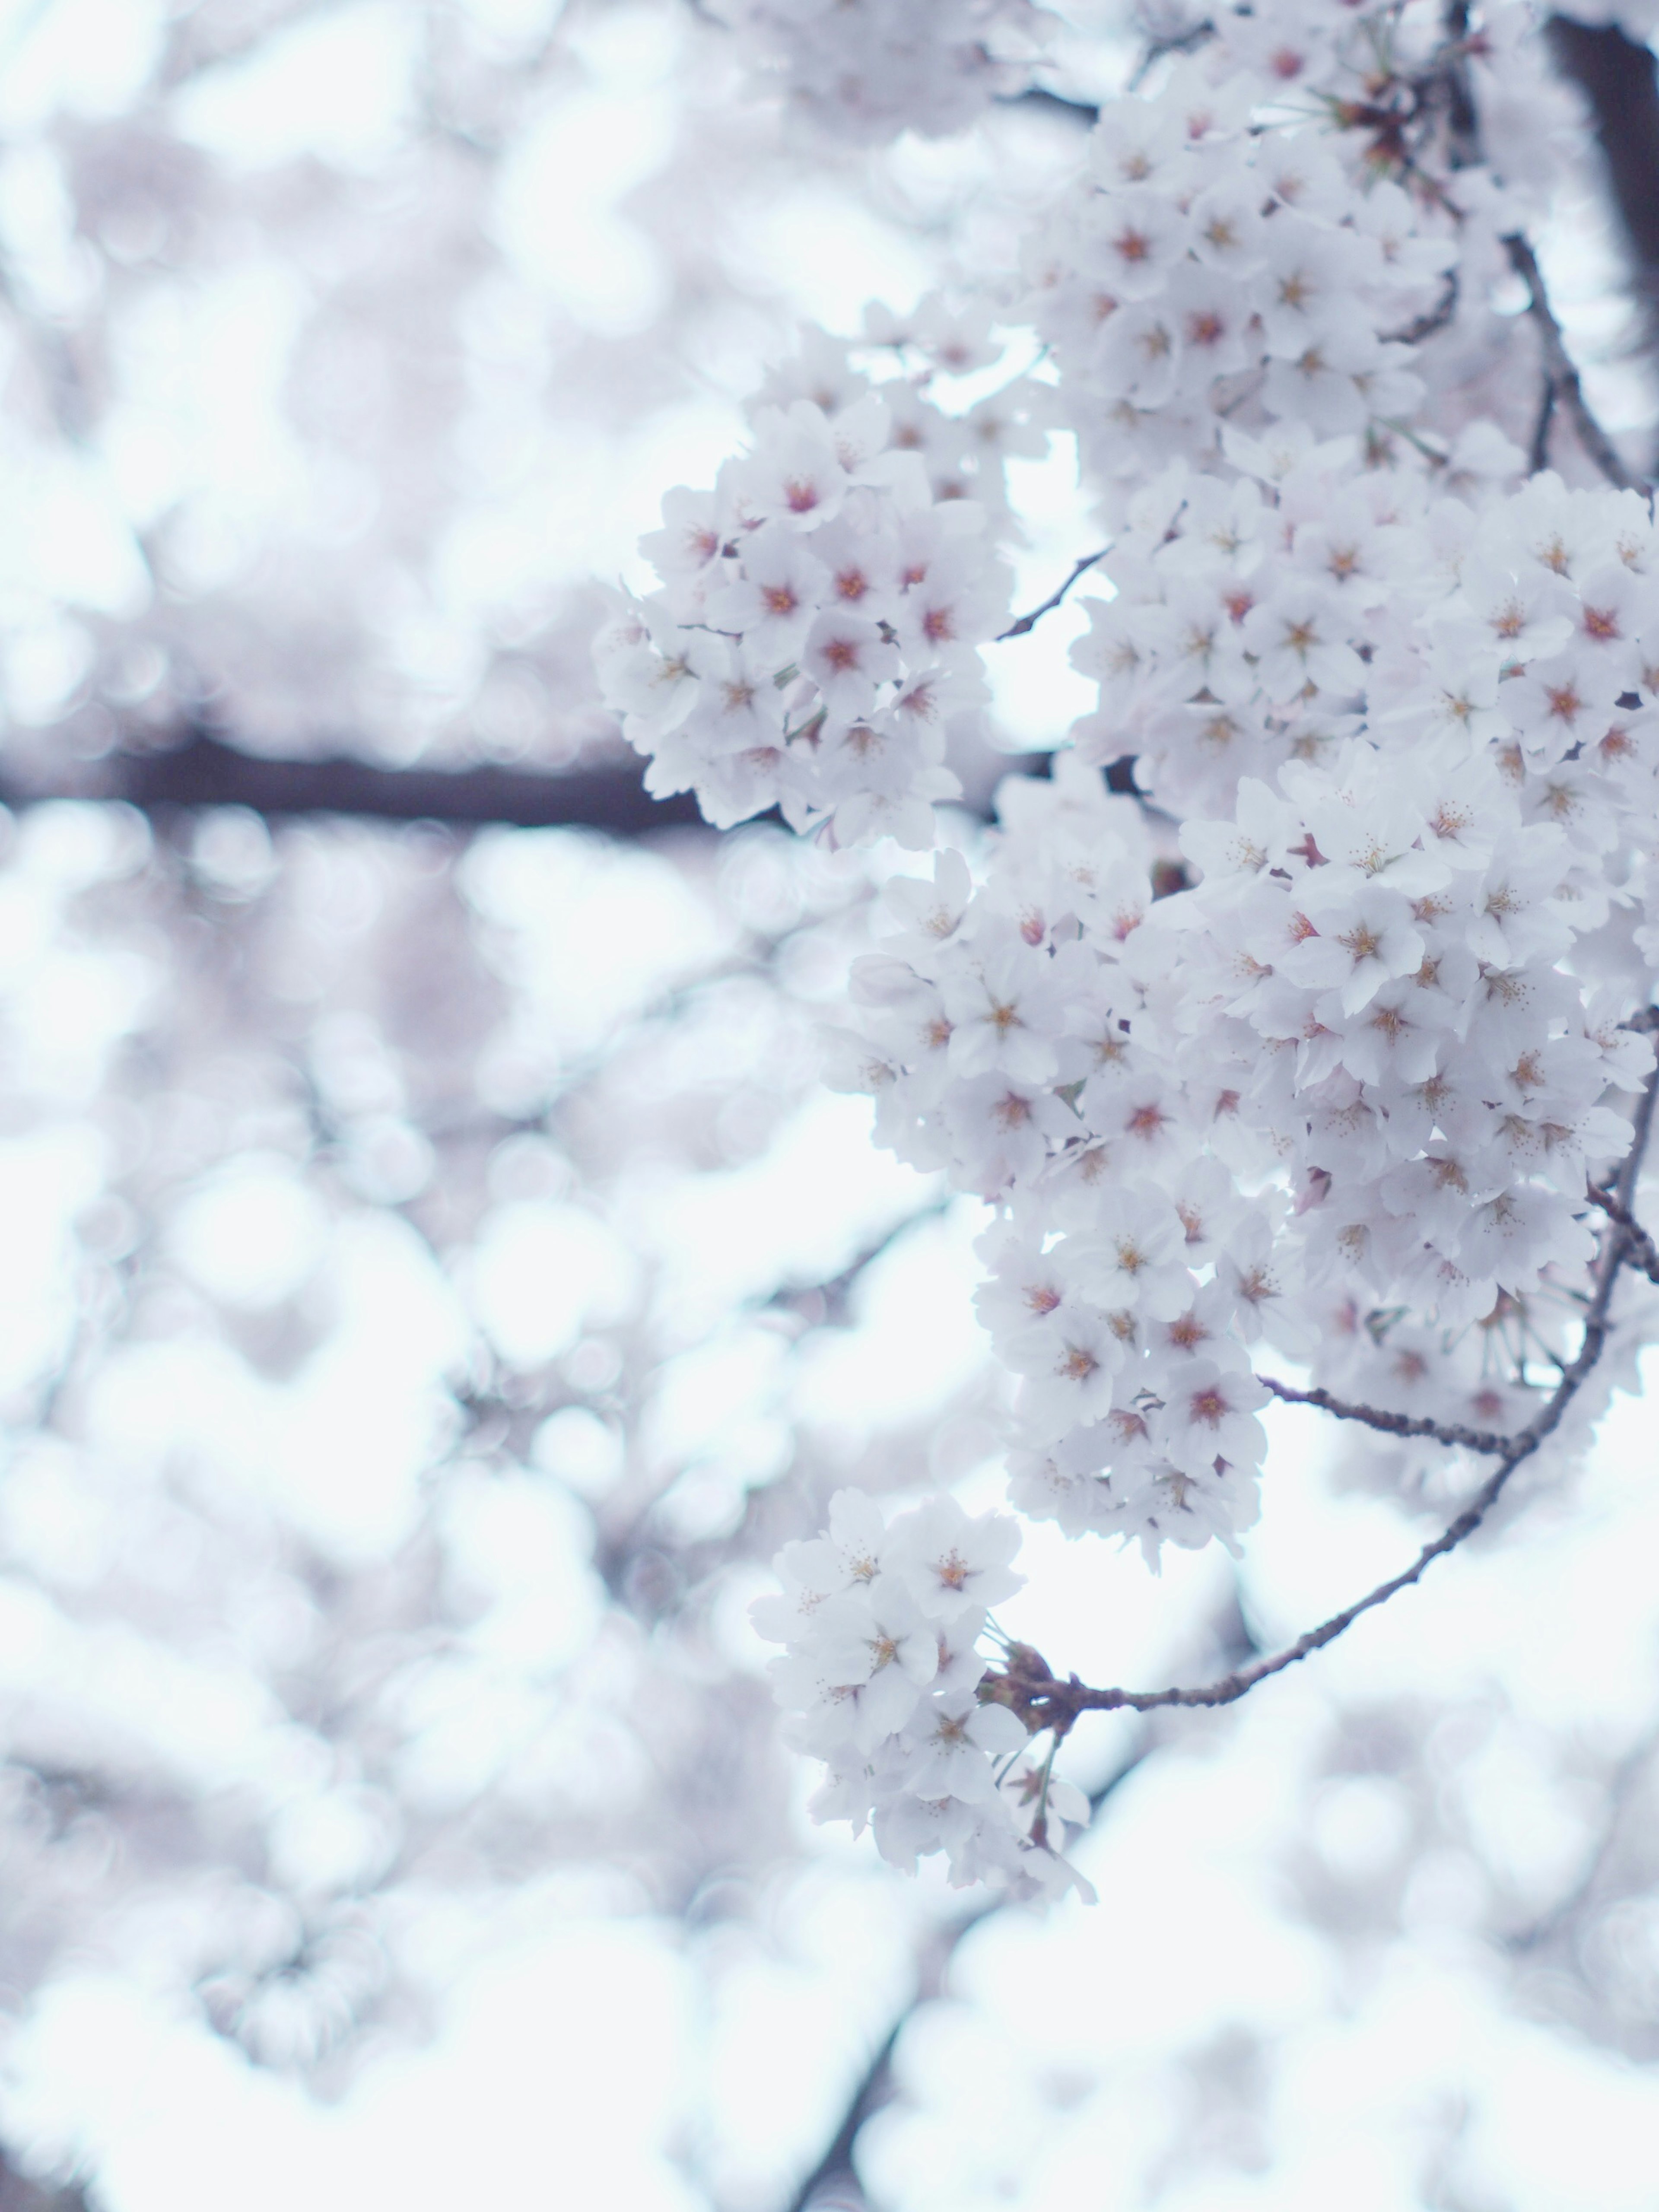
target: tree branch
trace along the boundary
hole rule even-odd
[[[1085,572],[1104,557],[1109,548],[1104,547],[1078,560],[1070,573],[1055,592],[1036,607],[1018,618],[994,641],[1001,642],[1027,634],[1042,617],[1060,605],[1073,586]]]
[[[118,751],[42,785],[14,775],[0,775],[0,803],[15,810],[55,799],[121,800],[147,813],[240,805],[270,818],[331,814],[401,822],[428,820],[453,826],[586,827],[627,837],[671,828],[706,830],[695,799],[689,793],[659,800],[645,791],[641,769],[629,760],[556,772],[482,766],[459,769],[382,768],[362,760],[337,756],[309,759],[260,757],[243,751],[204,729],[194,728],[177,745],[166,750]]]
[[[1627,1206],[1614,1195],[1591,1184],[1589,1192],[1589,1200],[1627,1231],[1629,1239],[1628,1262],[1640,1269],[1653,1283],[1659,1284],[1659,1247],[1650,1235],[1638,1224]]]
[[[1614,22],[1594,25],[1556,15],[1547,21],[1546,36],[1556,64],[1587,96],[1631,265],[1632,285],[1642,310],[1648,346],[1659,341],[1659,76],[1651,48],[1631,38]]]
[[[1086,1686],[1075,1674],[1060,1680],[1033,1647],[1015,1644],[1004,1672],[981,1684],[981,1697],[1011,1706],[1034,1734],[1049,1727],[1064,1735],[1082,1711],[1221,1706],[1237,1701],[1262,1680],[1299,1662],[1337,1638],[1359,1618],[1416,1583],[1433,1560],[1455,1549],[1480,1526],[1512,1475],[1552,1435],[1606,1350],[1612,1296],[1622,1267],[1635,1256],[1643,1235],[1628,1212],[1652,1128],[1659,1079],[1659,1061],[1645,1084],[1635,1121],[1632,1144],[1608,1200],[1610,1232],[1595,1264],[1580,1346],[1550,1398],[1531,1422],[1509,1439],[1447,1430],[1442,1439],[1464,1443],[1468,1449],[1496,1453],[1498,1463],[1468,1504],[1408,1567],[1280,1650],[1201,1686],[1139,1692]],[[1347,1407],[1321,1392],[1297,1393],[1269,1382],[1277,1395],[1401,1433],[1437,1435],[1437,1425],[1377,1413],[1371,1408]]]
[[[85,764],[58,758],[42,779],[0,767],[0,806],[15,811],[56,801],[122,802],[155,817],[215,807],[240,806],[270,820],[328,816],[395,823],[428,822],[459,831],[488,826],[587,828],[616,837],[635,838],[672,830],[714,836],[691,793],[655,798],[644,788],[643,767],[627,757],[562,771],[495,767],[390,769],[346,755],[299,758],[255,756],[199,727],[174,745],[155,750],[118,750]],[[1008,756],[1006,773],[1033,772],[1043,756]],[[988,815],[988,798],[961,802],[969,811]],[[755,819],[776,822],[775,809]]]
[[[1528,313],[1539,330],[1546,375],[1558,401],[1570,416],[1587,456],[1607,480],[1616,488],[1649,491],[1649,484],[1631,473],[1583,397],[1577,370],[1567,351],[1559,322],[1553,311],[1534,251],[1524,237],[1516,232],[1503,240],[1511,266],[1528,288]],[[1548,415],[1542,415],[1534,447],[1547,428]]]

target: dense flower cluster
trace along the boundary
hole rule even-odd
[[[991,1876],[1034,1893],[1089,1887],[1053,1847],[1066,1825],[1086,1822],[1088,1805],[1077,1789],[1027,1755],[1027,1729],[1006,1706],[976,1696],[988,1667],[976,1648],[992,1607],[1022,1585],[1010,1564],[1018,1547],[1018,1525],[1006,1515],[970,1516],[945,1495],[885,1521],[878,1503],[854,1489],[831,1499],[828,1533],[787,1546],[778,1562],[784,1593],[757,1600],[750,1613],[760,1634],[788,1648],[771,1666],[776,1698],[793,1717],[789,1733],[796,1747],[826,1762],[830,1777],[813,1802],[817,1815],[872,1826],[883,1856],[913,1872],[920,1857],[944,1850],[957,1885]]]
[[[1584,1190],[1628,1146],[1627,1101],[1652,1065],[1649,1044],[1618,1024],[1647,994],[1650,961],[1632,937],[1644,915],[1607,860],[1653,848],[1659,599],[1653,528],[1640,501],[1539,478],[1483,515],[1418,488],[1410,521],[1401,485],[1327,447],[1282,478],[1195,479],[1147,557],[1131,533],[1115,561],[1127,588],[1097,613],[1123,653],[1109,657],[1107,726],[1141,737],[1152,791],[1185,816],[1179,838],[1196,884],[1154,903],[1152,838],[1139,810],[1072,755],[1049,782],[1004,786],[1005,835],[979,890],[958,855],[941,855],[932,885],[890,884],[902,931],[853,975],[863,1024],[840,1042],[838,1080],[874,1091],[883,1139],[998,1206],[981,1305],[1004,1360],[1022,1378],[1016,1500],[1065,1523],[1195,1545],[1253,1520],[1262,1439],[1251,1348],[1263,1337],[1332,1385],[1364,1381],[1374,1401],[1505,1426],[1525,1401],[1474,1324],[1524,1326],[1547,1360],[1557,1330],[1530,1310],[1593,1256]],[[1214,617],[1202,652],[1191,639],[1218,512],[1231,550],[1203,588]],[[1163,575],[1184,613],[1151,594]],[[1099,628],[1079,656],[1099,663]]]
[[[1458,38],[1435,9],[1352,7],[1310,0],[1304,6],[1221,11],[1198,51],[1174,63],[1155,94],[1108,102],[1091,139],[1086,173],[1059,196],[1025,242],[1018,312],[1050,347],[1070,422],[1113,524],[1152,472],[1175,459],[1215,465],[1226,429],[1291,421],[1323,437],[1359,434],[1380,465],[1415,438],[1443,458],[1457,430],[1484,412],[1510,413],[1492,372],[1511,358],[1516,322],[1492,310],[1508,268],[1504,240],[1537,215],[1551,176],[1562,95],[1541,74],[1535,41],[1516,40],[1523,13],[1501,8],[1479,33]],[[1478,155],[1470,117],[1478,94],[1495,117],[1499,153],[1524,117],[1524,156],[1509,176]]]
[[[1424,392],[1402,334],[1431,314],[1459,254],[1451,214],[1437,211],[1426,227],[1402,187],[1385,181],[1365,190],[1316,134],[1249,131],[1254,102],[1248,79],[1217,88],[1206,67],[1191,61],[1156,100],[1119,101],[1106,108],[1091,141],[1090,183],[1060,199],[1026,254],[1032,288],[1024,310],[1051,347],[1067,391],[1099,403],[1085,418],[1091,464],[1107,479],[1133,479],[1170,456],[1211,452],[1233,402],[1252,401],[1271,418],[1292,418],[1328,436],[1413,416]]]
[[[1517,9],[1447,27],[1439,10],[1304,4],[1218,15],[1146,95],[1111,102],[1027,253],[1012,319],[1036,331],[1051,385],[1017,380],[997,417],[1071,427],[1113,542],[1073,660],[1100,688],[1048,780],[1011,778],[979,872],[957,852],[885,887],[890,933],[852,973],[854,1024],[836,1034],[831,1080],[872,1094],[878,1139],[989,1203],[981,1312],[1015,1385],[1012,1497],[1025,1513],[1141,1543],[1231,1546],[1257,1516],[1267,1376],[1290,1364],[1340,1397],[1492,1435],[1522,1428],[1571,1357],[1602,1219],[1588,1195],[1623,1159],[1654,1054],[1636,1016],[1659,970],[1659,538],[1645,499],[1568,484],[1519,449],[1513,402],[1483,413],[1498,363],[1529,357],[1533,325],[1502,307],[1510,252],[1547,177],[1555,110]],[[963,484],[899,464],[898,420],[915,445],[949,434],[911,381],[869,387],[818,342],[826,396],[786,385],[711,498],[684,507],[702,550],[680,570],[656,547],[665,591],[630,612],[607,647],[613,695],[666,788],[694,783],[728,818],[775,797],[793,821],[924,846],[946,772],[940,747],[906,752],[897,732],[917,681],[974,696],[976,643],[1001,619],[993,495],[947,516]],[[836,1777],[822,1808],[874,1821],[890,1856],[919,1832],[917,1701],[972,1693],[971,1638],[933,1648],[901,1607],[848,1638],[830,1626],[867,1602],[842,1534],[786,1567],[804,1630],[779,1681]],[[860,602],[882,577],[863,691],[843,707],[819,649],[753,644],[774,573],[807,641],[829,635],[847,539]],[[703,635],[719,629],[797,717],[757,751],[724,746]],[[970,1792],[934,1800],[958,1872],[1006,1861],[1008,1831]],[[1613,1304],[1624,1356],[1657,1328],[1650,1286],[1620,1285]],[[1528,133],[1545,151],[1518,190],[1488,158]],[[1101,770],[1133,761],[1136,798],[1113,794]],[[914,582],[890,550],[912,541],[927,552]],[[961,1706],[964,1742],[1003,1722]],[[889,1638],[896,1675],[860,1666]],[[917,333],[878,321],[871,333],[902,349]],[[1581,1432],[1607,1375],[1560,1431]]]
[[[1043,441],[1031,421],[1048,390],[1019,377],[956,417],[928,396],[938,367],[963,372],[996,360],[987,316],[960,318],[932,306],[904,325],[876,311],[872,334],[897,359],[918,358],[921,370],[873,384],[851,365],[852,349],[811,332],[799,359],[773,379],[753,410],[753,449],[725,466],[712,492],[672,491],[664,501],[665,527],[643,544],[664,585],[647,599],[626,602],[598,647],[601,682],[632,743],[653,756],[647,786],[657,793],[694,788],[708,818],[724,827],[776,805],[797,830],[829,823],[841,844],[887,835],[915,849],[934,842],[933,803],[959,789],[945,763],[948,735],[989,696],[976,647],[1006,621],[1009,575],[996,550],[1005,455]]]

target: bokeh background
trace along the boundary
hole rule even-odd
[[[836,327],[1010,258],[1026,210],[1082,158],[1083,131],[1059,100],[1006,98],[958,136],[863,150],[816,135],[716,9],[653,0],[0,0],[0,2205],[6,2212],[445,2211],[459,2203],[675,2212],[1166,2206],[1176,2212],[1650,2212],[1659,2198],[1659,1498],[1650,1417],[1626,1398],[1571,1494],[1519,1496],[1498,1528],[1329,1652],[1226,1714],[1085,1720],[1067,1757],[1099,1808],[1080,1856],[1102,1899],[1041,1917],[904,1878],[804,1811],[812,1777],[781,1751],[747,1603],[839,1484],[996,1502],[999,1392],[970,1306],[981,1209],[872,1150],[866,1104],[821,1089],[816,1047],[890,857],[830,857],[762,823],[722,838],[649,806],[595,696],[586,641],[667,485],[705,483],[742,434],[738,403],[805,318]],[[1158,1680],[1294,1632],[1407,1557],[1437,1504],[1331,1465],[1313,1416],[1279,1410],[1264,1520],[1239,1568],[1210,1553],[1166,1568],[1036,1531],[1007,1626],[1093,1679]],[[1604,420],[1634,436],[1656,412],[1617,230],[1587,153],[1542,246],[1553,290]],[[1057,744],[1088,696],[1065,662],[1073,611],[992,653],[998,709],[959,829],[971,844],[995,777]],[[1043,596],[1093,539],[1064,440],[1013,465],[1021,605]],[[1140,33],[1114,0],[1070,0],[1041,81],[1082,100],[1125,81]]]

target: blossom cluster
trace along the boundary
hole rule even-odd
[[[993,98],[1023,88],[1053,18],[1032,0],[715,0],[720,17],[741,31],[750,52],[763,68],[781,73],[791,106],[834,137],[862,143],[884,143],[908,128],[933,137],[960,131],[975,120]]]
[[[988,1664],[976,1649],[991,1609],[1022,1586],[1010,1564],[1018,1547],[1018,1524],[1005,1514],[970,1515],[945,1495],[886,1520],[877,1501],[854,1489],[831,1498],[827,1533],[786,1546],[777,1562],[783,1593],[756,1600],[750,1615],[760,1634],[787,1647],[769,1669],[794,1747],[826,1762],[830,1777],[812,1802],[816,1815],[872,1826],[884,1856],[914,1873],[920,1857],[944,1851],[955,1885],[990,1878],[1032,1893],[1089,1887],[1053,1848],[1066,1825],[1084,1826],[1089,1808],[1078,1790],[1027,1754],[1028,1729],[1006,1705],[979,1698]]]
[[[1620,1022],[1647,994],[1650,963],[1632,939],[1646,919],[1608,855],[1653,850],[1659,741],[1659,549],[1642,502],[1541,477],[1485,511],[1362,471],[1355,452],[1313,447],[1279,483],[1239,441],[1233,484],[1195,477],[1161,507],[1150,559],[1130,534],[1111,563],[1125,583],[1078,650],[1111,697],[1050,781],[1004,785],[1004,831],[979,889],[960,855],[941,854],[932,883],[887,886],[900,929],[852,975],[860,1026],[838,1039],[834,1079],[875,1095],[878,1137],[996,1206],[980,1305],[1005,1364],[1020,1377],[1015,1499],[1030,1511],[1158,1544],[1231,1540],[1255,1517],[1266,1390],[1252,1371],[1258,1342],[1349,1383],[1357,1336],[1409,1382],[1444,1389],[1447,1361],[1403,1351],[1413,1314],[1459,1372],[1450,1418],[1483,1422],[1519,1413],[1525,1393],[1491,1388],[1494,1347],[1480,1333],[1580,1277],[1595,1249],[1584,1189],[1622,1156],[1651,1048]],[[1153,829],[1134,800],[1112,796],[1085,757],[1103,727],[1140,744],[1151,793],[1177,811],[1189,886],[1155,902]],[[1231,549],[1200,614],[1193,584],[1218,533]]]
[[[1460,35],[1433,9],[1303,0],[1299,5],[1217,11],[1204,36],[1150,95],[1107,101],[1090,139],[1086,172],[1057,196],[1024,241],[1017,312],[1050,346],[1064,404],[1113,524],[1137,487],[1173,459],[1210,466],[1225,430],[1291,421],[1325,436],[1362,434],[1379,463],[1416,438],[1443,458],[1468,421],[1495,413],[1512,432],[1521,428],[1495,370],[1512,362],[1518,324],[1492,307],[1508,269],[1504,240],[1536,214],[1553,170],[1563,95],[1543,72],[1525,9],[1498,6],[1477,31]],[[1525,152],[1506,175],[1483,151],[1471,121],[1481,94],[1499,151]]]
[[[1460,252],[1450,214],[1425,218],[1397,183],[1360,184],[1319,134],[1251,129],[1256,92],[1247,77],[1217,86],[1204,60],[1186,62],[1157,99],[1115,101],[1104,108],[1091,143],[1089,181],[1056,200],[1047,224],[1026,245],[1027,315],[1052,349],[1074,412],[1085,422],[1091,463],[1107,479],[1133,477],[1178,454],[1199,457],[1212,449],[1231,404],[1247,400],[1271,418],[1293,418],[1328,436],[1413,416],[1424,394],[1405,335],[1431,312]]]
[[[1625,1158],[1654,1051],[1638,1016],[1659,979],[1659,536],[1646,500],[1564,482],[1516,443],[1534,331],[1503,296],[1517,235],[1549,174],[1557,111],[1520,8],[1447,22],[1438,9],[1295,3],[1214,13],[1148,91],[1104,106],[1085,159],[1036,227],[1002,308],[1042,341],[1042,382],[1012,380],[987,449],[1070,427],[1111,542],[1073,660],[1100,689],[1048,776],[1009,778],[986,844],[885,884],[886,937],[852,969],[853,1020],[833,1037],[831,1081],[872,1095],[878,1139],[988,1204],[980,1310],[1012,1383],[1012,1499],[1027,1515],[1159,1548],[1237,1542],[1259,1514],[1264,1407],[1285,1370],[1370,1409],[1512,1436],[1573,1358],[1604,1218],[1592,1196]],[[701,561],[675,571],[607,646],[613,696],[665,788],[692,784],[728,818],[772,797],[799,826],[927,846],[949,745],[907,755],[889,734],[917,677],[977,696],[976,644],[1000,620],[995,463],[970,481],[924,374],[870,387],[816,341],[817,394],[788,371],[745,456],[695,511]],[[933,1620],[911,1569],[856,1571],[851,1505],[842,1530],[786,1565],[792,1654],[779,1673],[803,1745],[832,1765],[820,1810],[874,1822],[884,1850],[909,1856],[927,1696],[973,1698],[972,1640],[834,1626],[892,1580]],[[785,540],[836,576],[842,532],[888,544],[916,528],[960,598],[939,640],[891,584],[873,635],[894,658],[849,720],[808,654],[752,658],[749,579]],[[787,438],[829,442],[902,394],[909,451],[943,441],[917,509],[897,435],[848,446],[823,527],[777,509]],[[699,623],[796,702],[782,739],[725,762]],[[991,1792],[988,1791],[931,1798],[957,1872],[1006,1868],[1009,1830]],[[1622,1282],[1610,1308],[1626,1363],[1659,1327],[1650,1285]],[[869,332],[896,352],[938,343],[936,303],[908,325],[879,314]],[[836,586],[805,569],[803,632],[826,619]],[[1565,1450],[1613,1375],[1613,1361],[1557,1434]],[[969,1702],[953,1715],[969,1744],[1001,1719]],[[1518,183],[1494,155],[1524,141],[1542,155]]]
[[[1044,442],[1035,421],[1046,392],[1022,377],[954,417],[929,395],[939,366],[963,371],[996,359],[987,317],[963,319],[933,306],[904,325],[876,313],[872,337],[895,358],[923,365],[876,384],[852,367],[852,349],[813,333],[797,361],[775,377],[752,411],[753,447],[724,466],[712,491],[673,490],[664,501],[665,527],[642,546],[664,582],[656,593],[625,601],[597,647],[602,685],[630,741],[651,756],[647,787],[658,794],[693,788],[708,819],[725,827],[775,805],[798,830],[824,825],[842,845],[885,835],[917,849],[934,842],[933,804],[960,788],[945,763],[947,735],[989,696],[977,647],[1006,621],[1010,575],[997,550],[1006,454]]]

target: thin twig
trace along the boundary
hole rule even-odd
[[[1416,344],[1447,325],[1455,314],[1460,298],[1460,281],[1458,270],[1455,267],[1446,272],[1441,296],[1433,307],[1419,314],[1410,324],[1397,331],[1382,333],[1382,342]]]
[[[1341,1401],[1321,1387],[1302,1391],[1267,1375],[1257,1376],[1262,1386],[1285,1402],[1315,1407],[1337,1419],[1356,1422],[1393,1435],[1409,1437],[1419,1437],[1486,1455],[1498,1455],[1507,1449],[1510,1439],[1495,1431],[1473,1430],[1463,1426]]]
[[[995,641],[1005,641],[1028,633],[1042,617],[1060,605],[1072,587],[1085,573],[1104,557],[1109,548],[1104,547],[1079,560],[1058,589],[1039,605],[1018,619],[1006,629],[999,635]]]
[[[1497,1451],[1498,1464],[1470,1503],[1408,1567],[1275,1653],[1253,1662],[1206,1686],[1139,1692],[1085,1686],[1074,1674],[1061,1680],[1031,1646],[1015,1644],[1004,1673],[988,1678],[980,1695],[1011,1706],[1034,1733],[1049,1726],[1065,1733],[1082,1711],[1221,1706],[1237,1701],[1261,1681],[1308,1657],[1346,1632],[1358,1618],[1418,1582],[1431,1561],[1455,1549],[1480,1526],[1514,1473],[1552,1435],[1603,1353],[1610,1330],[1608,1316],[1615,1283],[1642,1236],[1628,1212],[1652,1127],[1659,1079],[1659,1063],[1647,1079],[1635,1118],[1632,1144],[1608,1200],[1610,1233],[1595,1265],[1579,1349],[1547,1403],[1530,1423],[1507,1440],[1470,1432],[1467,1449]],[[1364,1420],[1376,1411],[1326,1401],[1326,1409]],[[1271,1384],[1282,1397],[1318,1404],[1325,1393],[1297,1394]],[[1402,1432],[1435,1434],[1434,1425],[1411,1424]],[[1369,1425],[1391,1428],[1391,1418],[1377,1414]]]
[[[1650,488],[1631,473],[1583,398],[1578,372],[1566,349],[1561,329],[1550,304],[1540,270],[1530,243],[1518,232],[1502,240],[1511,265],[1528,288],[1528,313],[1539,330],[1546,374],[1553,386],[1556,398],[1571,417],[1584,452],[1605,478],[1617,489],[1647,491]]]

